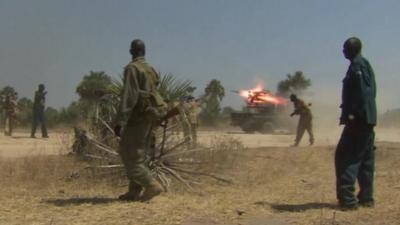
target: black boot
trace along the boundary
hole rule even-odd
[[[140,199],[140,195],[142,191],[143,188],[139,185],[131,181],[129,185],[129,189],[127,193],[123,194],[118,197],[119,200],[128,201],[138,201]]]

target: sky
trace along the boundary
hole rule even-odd
[[[253,88],[258,83],[263,83],[266,88],[275,91],[277,83],[289,74],[301,69],[312,81],[312,86],[305,99],[339,106],[342,81],[348,65],[342,54],[342,44],[348,37],[357,36],[364,42],[363,54],[370,62],[375,70],[378,88],[378,106],[380,112],[399,107],[400,83],[399,43],[400,29],[400,1],[396,0],[304,0],[300,1],[292,0],[145,0],[120,0],[116,1],[104,0],[83,1],[79,0],[0,0],[0,87],[8,85],[15,87],[21,96],[31,97],[39,83],[45,83],[48,90],[47,104],[57,108],[66,106],[72,101],[78,99],[74,89],[85,74],[92,70],[103,71],[116,78],[130,60],[129,49],[130,42],[136,38],[144,39],[147,49],[147,59],[160,73],[172,73],[180,79],[190,79],[197,88],[196,95],[200,95],[209,81],[215,78],[220,80],[226,89],[226,95],[223,104],[238,108],[244,101],[230,90]]]

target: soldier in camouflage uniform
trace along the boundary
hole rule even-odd
[[[5,127],[4,134],[7,136],[12,136],[14,125],[16,118],[16,103],[10,96],[6,96],[5,103],[4,101],[5,120]]]
[[[174,127],[171,131],[173,135],[179,135],[179,129],[180,129],[179,125],[179,121],[177,117],[175,116],[169,119],[171,120],[170,125],[171,123]],[[178,103],[170,100],[168,99],[165,100],[165,101],[167,104],[167,109],[168,111],[173,109],[178,106]]]
[[[182,97],[177,107],[179,112],[179,114],[178,119],[182,129],[184,138],[185,139],[191,142],[192,141],[192,137],[190,123],[188,116],[188,110],[187,97]],[[191,145],[187,146],[190,147],[190,146]]]
[[[310,108],[305,104],[303,100],[299,99],[295,94],[291,94],[289,99],[293,102],[294,106],[294,111],[290,116],[298,115],[300,116],[297,128],[297,132],[294,146],[298,146],[303,136],[305,131],[307,131],[309,135],[309,142],[311,146],[314,142],[314,136],[312,126],[312,114]]]
[[[197,136],[198,118],[198,100],[195,100],[194,97],[190,96],[188,99],[188,117],[190,124],[191,131],[192,141],[194,148],[197,144]]]
[[[115,129],[117,135],[121,132],[120,148],[119,153],[126,170],[127,176],[129,180],[129,191],[118,198],[122,200],[134,201],[136,200],[147,201],[160,194],[163,190],[161,186],[153,177],[147,163],[150,152],[151,144],[154,141],[153,130],[162,116],[165,115],[166,105],[159,93],[157,89],[159,82],[159,76],[155,70],[145,61],[145,46],[142,40],[132,40],[130,52],[132,56],[132,61],[125,67],[124,74],[123,93],[122,93],[120,110],[117,117],[118,124]],[[125,114],[127,123],[122,123]]]

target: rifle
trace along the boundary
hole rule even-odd
[[[167,112],[166,115],[161,118],[160,121],[161,126],[166,126],[166,124],[168,120],[169,119],[173,117],[174,117],[180,113],[179,110],[179,106],[175,106],[177,107],[174,107]]]

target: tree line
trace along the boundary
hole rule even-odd
[[[109,114],[109,121],[117,109],[119,100],[118,99],[122,89],[122,77],[114,79],[103,71],[92,71],[84,75],[83,78],[77,86],[75,91],[79,96],[79,100],[74,101],[67,106],[59,109],[51,107],[47,107],[45,112],[46,114],[48,126],[53,127],[59,125],[75,125],[92,119],[100,115]],[[201,123],[207,125],[215,125],[222,119],[226,118],[234,109],[230,107],[221,108],[221,103],[225,95],[225,89],[220,80],[213,79],[205,87],[202,94],[199,98],[202,102],[202,107],[199,116]],[[171,73],[161,75],[159,90],[163,97],[170,101],[180,101],[186,96],[191,96],[196,89],[189,80],[179,80]],[[26,127],[31,125],[33,103],[32,99],[27,97],[20,97],[17,91],[12,86],[6,86],[0,89],[0,104],[3,104],[5,97],[10,95],[17,103],[17,122],[18,126]],[[277,84],[277,95],[286,97],[291,93],[299,94],[310,86],[311,82],[300,70],[292,74],[288,74],[286,78]],[[1,116],[3,121],[4,116],[3,112]]]

